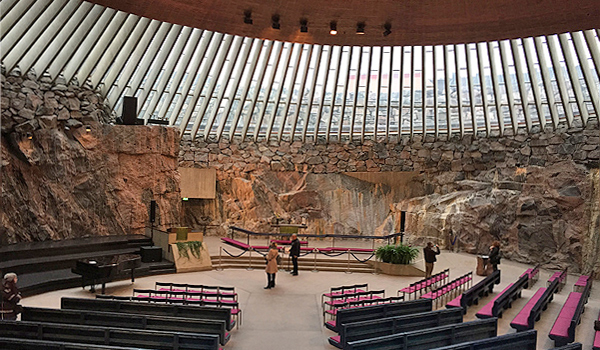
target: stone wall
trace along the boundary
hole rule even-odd
[[[148,207],[151,199],[158,202],[158,227],[163,229],[179,224],[181,205],[177,167],[179,147],[178,129],[161,127],[109,125],[111,116],[100,95],[86,87],[70,85],[43,77],[39,80],[33,75],[15,74],[7,77],[1,76],[2,87],[1,108],[2,112],[0,226],[0,245],[20,242],[65,239],[86,236],[143,233],[148,223]]]
[[[590,225],[590,218],[598,212],[597,206],[592,206],[593,192],[591,169],[597,168],[600,157],[600,133],[597,119],[593,119],[585,127],[577,126],[497,137],[452,136],[450,140],[416,136],[389,143],[366,141],[363,145],[352,143],[251,142],[233,141],[212,142],[181,140],[180,167],[213,167],[217,169],[217,198],[213,200],[196,200],[184,205],[186,224],[197,228],[209,223],[220,226],[222,233],[228,225],[237,225],[256,230],[271,231],[270,222],[277,218],[287,221],[308,223],[308,232],[370,234],[384,234],[398,231],[400,212],[407,211],[407,239],[417,245],[433,239],[446,247],[474,253],[486,253],[490,243],[497,239],[502,242],[504,257],[528,263],[541,263],[548,267],[572,267],[574,273],[584,267],[582,252],[600,236],[597,226]],[[378,172],[382,178],[412,174],[403,187],[386,181],[376,182]],[[349,179],[352,174],[371,172],[370,180]]]

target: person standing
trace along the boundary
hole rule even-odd
[[[289,253],[291,257],[293,266],[293,271],[290,273],[294,276],[298,276],[298,259],[300,255],[300,242],[298,239],[296,234],[294,234],[290,237],[292,238],[291,244],[290,253]]]
[[[7,273],[4,277],[2,283],[2,298],[0,306],[0,319],[5,320],[16,320],[19,312],[20,314],[20,305],[18,305],[19,301],[21,300],[21,296],[18,289],[16,285],[18,279],[16,273]]]
[[[270,244],[270,248],[266,257],[267,263],[266,270],[268,282],[267,286],[263,289],[270,289],[275,287],[275,276],[278,270],[277,260],[278,254],[279,256],[277,244],[274,242]]]
[[[433,246],[435,245],[431,242],[428,242],[426,247],[423,249],[425,262],[426,272],[425,277],[428,278],[432,276],[432,272],[434,267],[434,264],[437,260],[436,255],[440,255],[440,250],[438,245]],[[436,250],[433,249],[436,248]]]
[[[497,271],[498,269],[497,265],[500,264],[500,242],[498,241],[494,241],[490,247],[489,259],[489,263],[493,266],[493,271]]]

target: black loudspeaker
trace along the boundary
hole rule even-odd
[[[405,211],[401,211],[400,226],[400,232],[404,232],[405,230],[406,217],[406,213]]]
[[[145,263],[152,262],[158,262],[162,260],[162,249],[161,247],[153,246],[146,246],[140,248],[141,261]]]
[[[156,218],[156,212],[157,204],[155,200],[151,200],[150,205],[150,211],[149,218],[150,222],[154,223]]]
[[[122,120],[124,125],[136,125],[137,117],[137,97],[125,96],[123,99]]]

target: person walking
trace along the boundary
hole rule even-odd
[[[300,242],[298,239],[296,234],[294,234],[290,237],[292,238],[290,251],[289,253],[292,260],[293,268],[292,272],[290,273],[294,276],[298,276],[298,259],[300,255]]]
[[[274,241],[270,246],[267,256],[265,257],[267,262],[266,270],[268,282],[267,286],[263,289],[270,289],[275,287],[275,276],[278,270],[277,257],[279,256],[277,244]]]
[[[0,305],[0,319],[5,320],[16,320],[21,308],[18,302],[22,299],[16,284],[18,279],[16,273],[7,273],[4,277],[2,283],[2,299]]]
[[[493,266],[493,271],[497,271],[499,267],[497,267],[500,263],[500,242],[498,241],[494,241],[490,247],[489,259],[489,263]]]
[[[426,247],[423,249],[425,262],[426,272],[425,277],[428,278],[432,276],[432,272],[434,267],[434,263],[437,261],[436,255],[440,255],[440,250],[438,245],[433,246],[435,245],[431,242],[428,242]],[[435,246],[436,250],[433,250]]]

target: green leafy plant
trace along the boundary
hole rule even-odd
[[[199,259],[201,254],[200,250],[202,246],[202,242],[200,241],[188,241],[186,242],[176,242],[176,243],[178,250],[180,256],[185,258],[190,259],[190,252],[195,258]]]
[[[387,245],[377,248],[375,254],[378,259],[385,263],[398,264],[402,264],[406,265],[410,264],[415,260],[419,253],[419,249],[408,245],[398,244],[400,245]]]

